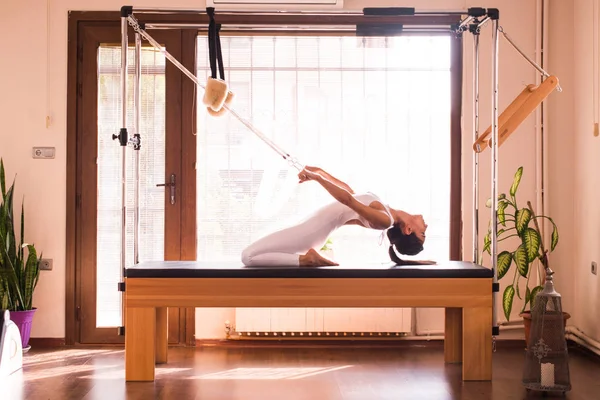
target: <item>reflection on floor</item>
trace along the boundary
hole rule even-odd
[[[461,382],[461,365],[444,365],[442,345],[425,346],[359,347],[281,347],[274,344],[268,346],[250,347],[220,347],[170,348],[168,364],[157,366],[156,381],[151,383],[124,383],[124,351],[118,348],[72,348],[45,350],[33,348],[25,357],[23,371],[12,376],[0,386],[0,399],[12,400],[97,399],[108,400],[133,399],[183,399],[224,400],[308,399],[315,400],[354,399],[359,400],[396,399],[459,399],[468,400],[542,398],[538,395],[526,393],[520,382],[524,353],[522,348],[500,348],[494,355],[494,382]],[[600,360],[573,347],[570,352],[570,364],[573,389],[566,397],[571,400],[596,400],[600,391]]]

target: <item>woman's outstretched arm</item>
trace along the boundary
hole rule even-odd
[[[333,176],[319,167],[313,167],[307,166],[306,169],[308,170],[319,174],[338,186],[342,187],[343,188],[351,194],[356,194],[353,190],[349,185]]]
[[[299,174],[301,182],[305,180],[315,180],[333,196],[336,200],[352,209],[368,221],[371,226],[375,229],[387,229],[393,222],[388,214],[362,203],[355,199],[353,195],[346,189],[337,185],[321,174],[306,169]]]

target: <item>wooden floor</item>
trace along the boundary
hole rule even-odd
[[[335,400],[420,399],[505,400],[543,397],[525,391],[521,384],[524,351],[521,347],[500,348],[494,353],[493,382],[461,382],[461,365],[444,365],[442,345],[426,345],[352,348],[345,347],[293,347],[289,346],[221,347],[169,348],[169,364],[158,367],[156,381],[148,383],[124,383],[124,350],[117,348],[69,348],[57,350],[32,350],[26,354],[22,374],[12,376],[7,384],[0,384],[0,398],[8,400],[100,399],[105,400],[136,399],[158,399],[247,400],[286,399]],[[570,367],[573,390],[565,397],[572,400],[590,400],[600,398],[600,359],[575,348],[570,349]]]

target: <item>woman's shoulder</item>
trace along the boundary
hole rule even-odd
[[[360,192],[362,193],[358,193],[354,194],[355,197],[368,198],[379,199],[379,196],[372,192]]]
[[[371,192],[366,192],[362,193],[358,193],[353,195],[353,197],[362,203],[368,205],[372,202],[375,201],[381,202],[381,200],[378,196]]]

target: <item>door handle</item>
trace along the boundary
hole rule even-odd
[[[174,205],[175,204],[176,186],[176,178],[175,174],[171,174],[170,177],[170,182],[168,183],[164,183],[158,184],[155,186],[160,187],[169,187],[170,189],[170,204]]]

